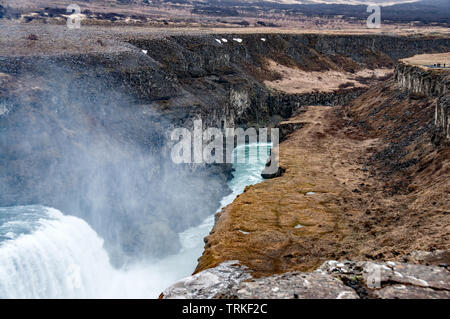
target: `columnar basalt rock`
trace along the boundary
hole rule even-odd
[[[450,103],[450,71],[445,69],[433,69],[410,64],[402,61],[400,61],[395,68],[394,77],[400,87],[415,95],[424,96],[431,98],[436,98],[435,107],[435,125],[439,136],[446,138],[450,138],[449,127],[449,113],[448,111]]]
[[[440,135],[448,139],[450,138],[450,111],[449,113],[450,105],[450,94],[446,94],[448,95],[442,97],[437,101],[435,109],[435,125]]]
[[[412,93],[421,94],[430,97],[439,97],[446,94],[450,91],[450,82],[449,71],[445,70],[423,68],[423,67],[408,64],[400,61],[396,66],[394,74],[394,77],[402,88],[406,89]]]

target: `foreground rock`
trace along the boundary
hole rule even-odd
[[[450,273],[446,267],[431,266],[391,262],[381,263],[344,261],[346,262],[328,261],[317,270],[341,279],[345,284],[355,289],[361,298],[402,299],[415,299],[420,298],[424,299],[445,298],[450,298]]]
[[[381,263],[358,261],[327,261],[313,273],[293,272],[261,278],[250,279],[251,274],[248,268],[241,266],[235,261],[223,263],[215,268],[204,271],[180,281],[169,288],[160,297],[165,299],[182,298],[202,299],[207,298],[234,299],[355,299],[359,298],[368,299],[446,299],[450,298],[450,272],[447,265],[435,266],[390,262]],[[430,253],[420,252],[424,255],[430,255]]]
[[[346,286],[339,280],[329,275],[316,272],[312,273],[303,273],[298,272],[294,273],[290,273],[252,280],[247,282],[243,282],[223,293],[215,296],[219,298],[236,299],[234,298],[243,299],[355,299],[359,298],[354,290]]]
[[[226,290],[230,287],[235,286],[241,282],[241,281],[250,279],[251,277],[250,273],[247,267],[239,265],[239,262],[235,261],[229,261],[223,263],[215,268],[209,269],[193,276],[181,280],[170,287],[161,294],[160,298],[169,299],[210,299]]]

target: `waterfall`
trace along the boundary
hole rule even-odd
[[[159,260],[149,260],[118,269],[113,267],[103,246],[103,239],[83,220],[72,216],[68,216],[55,209],[41,206],[15,206],[17,207],[0,208],[0,298],[155,298],[167,287],[174,282],[191,274],[195,267],[197,258],[201,255],[204,243],[203,239],[210,231],[214,223],[213,214],[200,225],[187,230],[179,235],[183,246],[179,253]],[[269,144],[240,146],[235,151],[235,155],[242,151],[248,162],[234,164],[234,178],[228,183],[233,192],[221,201],[222,207],[231,203],[247,186],[261,181],[261,174],[268,152]],[[262,147],[262,156],[259,155]]]

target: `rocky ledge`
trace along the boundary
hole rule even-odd
[[[425,68],[420,66],[412,65],[402,61],[397,64],[394,74],[396,80],[400,86],[414,93],[432,97],[438,97],[444,95],[449,92],[450,84],[449,71],[446,69],[435,69]]]
[[[250,269],[241,265],[236,261],[227,261],[214,268],[206,270],[178,282],[162,293],[160,299],[184,298],[203,299],[207,298],[246,299],[363,299],[387,299],[400,298],[404,299],[429,298],[450,298],[450,275],[448,264],[444,263],[437,265],[391,262],[351,261],[333,261],[324,262],[321,267],[312,272],[293,272],[261,278],[252,278]],[[416,251],[404,259],[419,262],[427,260],[442,260],[449,257],[450,251],[440,251],[430,252]]]
[[[450,116],[448,111],[450,103],[450,69],[446,68],[432,68],[425,65],[433,65],[433,61],[440,61],[439,59],[446,61],[450,58],[450,53],[443,54],[425,54],[412,57],[412,58],[400,60],[395,69],[394,76],[399,86],[409,92],[417,95],[416,99],[422,97],[436,98],[435,107],[435,117],[436,135],[435,140],[450,139],[449,118]]]

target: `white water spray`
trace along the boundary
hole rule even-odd
[[[203,239],[213,227],[214,219],[213,214],[201,224],[180,234],[180,239],[183,247],[179,253],[160,260],[136,264],[123,269],[117,269],[112,266],[107,253],[103,247],[103,241],[86,222],[78,218],[65,215],[55,209],[39,206],[18,207],[0,208],[0,298],[155,298],[166,288],[178,280],[191,274],[203,249]],[[260,174],[264,166],[269,144],[239,146],[235,151],[247,153],[248,162],[234,165],[234,178],[228,183],[233,192],[222,199],[221,206],[223,207],[231,203],[247,186],[261,181]],[[266,155],[259,156],[258,147],[263,149],[261,153]]]

